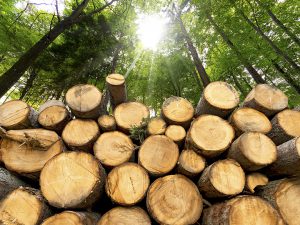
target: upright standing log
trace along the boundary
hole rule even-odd
[[[98,214],[87,212],[86,212],[65,211],[64,212],[57,214],[46,219],[41,225],[95,225],[98,220],[100,216]]]
[[[110,98],[111,104],[113,109],[118,105],[127,101],[127,93],[125,80],[124,76],[123,76],[119,74],[111,74],[106,77],[106,85],[108,89],[110,94]]]
[[[184,142],[186,136],[186,132],[184,128],[182,126],[174,125],[169,125],[166,130],[165,135],[174,141],[177,145],[181,146]]]
[[[147,125],[147,133],[149,136],[152,135],[163,135],[165,132],[167,125],[165,121],[161,118],[159,118],[161,117],[151,118]]]
[[[267,116],[270,117],[288,107],[288,99],[286,95],[281,91],[269,85],[265,84],[258,84],[251,91],[247,96],[244,101],[243,106],[253,108],[263,113]]]
[[[203,94],[197,105],[196,110],[196,116],[199,116],[205,114],[209,114],[218,116],[224,118],[228,116],[237,106],[239,103],[239,96],[238,92],[234,89],[234,87],[229,84],[225,82],[217,81],[218,82],[213,82],[208,85],[204,88]]]
[[[177,172],[181,174],[185,175],[189,177],[194,177],[198,175],[204,170],[206,163],[205,158],[200,155],[198,155],[195,151],[188,149],[182,151],[179,157],[177,168]]]
[[[114,117],[110,115],[103,115],[99,117],[97,121],[98,121],[98,124],[102,132],[115,131],[116,129],[116,122]]]
[[[268,177],[261,173],[253,172],[255,173],[251,173],[246,176],[246,183],[245,188],[246,190],[252,192],[250,193],[255,193],[255,189],[257,186],[266,185],[268,182]]]

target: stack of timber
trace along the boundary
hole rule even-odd
[[[140,102],[128,100],[125,78],[119,74],[109,74],[106,79],[106,89],[104,94],[95,86],[88,84],[79,84],[69,89],[65,96],[65,101],[47,101],[36,111],[26,103],[19,100],[8,101],[0,106],[0,225],[149,225],[153,224],[172,225],[200,224],[205,225],[300,225],[300,201],[300,110],[288,109],[288,99],[282,91],[266,84],[258,84],[241,103],[238,92],[228,82],[211,82],[204,90],[201,98],[195,108],[188,100],[174,95],[166,99],[156,117],[150,118],[150,109]]]

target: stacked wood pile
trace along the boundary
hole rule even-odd
[[[162,105],[160,117],[150,118],[149,108],[141,103],[128,101],[125,79],[121,74],[108,75],[105,95],[93,85],[77,85],[68,90],[65,100],[66,105],[59,101],[49,101],[42,105],[37,113],[27,103],[17,100],[6,102],[0,106],[0,162],[0,224],[11,225],[74,225],[148,225],[152,224],[183,225],[193,224],[214,225],[224,224],[233,225],[278,225],[283,224],[300,225],[300,111],[288,109],[288,99],[281,91],[265,84],[257,85],[240,105],[239,94],[232,86],[224,82],[213,82],[206,87],[196,109],[186,98],[171,96]],[[113,113],[107,113],[107,97],[109,95]],[[134,130],[138,132],[141,136],[133,137]]]

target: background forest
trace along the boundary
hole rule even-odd
[[[298,0],[210,0],[155,0],[151,1],[131,0],[14,0],[0,0],[0,90],[1,102],[11,99],[23,99],[36,107],[49,99],[62,99],[66,91],[72,86],[79,83],[90,83],[96,85],[102,91],[105,87],[105,76],[114,72],[125,75],[130,100],[138,100],[155,109],[159,109],[164,99],[172,95],[184,97],[196,104],[204,87],[211,81],[224,80],[235,86],[243,99],[256,83],[267,83],[278,87],[289,96],[290,106],[300,105],[300,5]]]

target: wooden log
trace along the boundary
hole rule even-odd
[[[242,108],[240,108],[234,111],[231,115],[229,119],[230,124],[235,128],[236,136],[240,136],[242,133],[247,132],[257,132],[265,134],[269,132],[272,128],[272,126],[270,120],[262,113],[254,109],[246,107]]]
[[[205,157],[210,158],[218,156],[229,148],[235,136],[235,133],[233,128],[228,122],[217,116],[211,115],[204,115],[197,117],[193,122],[187,135],[186,144],[186,149],[192,149]]]
[[[57,214],[54,215],[46,219],[41,225],[95,225],[97,221],[98,221],[100,217],[98,214],[89,212],[82,212],[68,211],[64,211],[64,212]]]
[[[206,86],[203,92],[203,94],[197,105],[195,115],[198,116],[205,114],[209,114],[218,116],[222,118],[226,118],[237,106],[239,103],[239,95],[237,91],[235,90],[233,86],[225,82],[219,81],[215,82],[213,82]]]
[[[163,135],[165,132],[167,125],[165,121],[161,118],[160,117],[156,117],[151,119],[150,120],[147,125],[147,133],[149,136],[152,135]]]
[[[177,145],[169,138],[163,135],[154,135],[149,137],[144,141],[139,150],[138,155],[138,161],[141,166],[145,168],[150,175],[155,176],[160,176],[164,175],[168,173],[175,167],[179,157],[179,150]]]
[[[6,102],[0,106],[0,126],[1,126],[6,129],[23,129],[32,127],[36,127],[38,126],[37,119],[37,112],[26,103],[20,100],[13,100],[11,101]]]
[[[187,128],[189,127],[191,122],[194,115],[194,109],[191,103],[186,99],[181,97],[173,96],[164,101],[162,106],[161,113],[165,121],[170,125],[179,125],[185,127],[183,128]]]
[[[112,200],[112,201],[124,206],[130,206],[134,205],[142,200],[145,196],[147,191],[150,184],[150,180],[148,175],[146,171],[139,165],[135,163],[125,163],[121,165],[112,169],[110,173],[108,174],[106,183],[105,188],[107,194]]]
[[[200,155],[199,155],[194,151],[190,149],[188,149],[182,151],[179,157],[177,168],[177,172],[181,174],[185,175],[189,177],[194,177],[198,175],[204,170],[206,163],[206,162],[205,158]]]
[[[114,117],[110,115],[103,115],[99,117],[97,121],[98,121],[98,124],[102,132],[104,132],[115,131],[116,129],[116,122]]]
[[[78,152],[74,151],[72,152],[64,152],[51,159],[44,167],[41,172],[40,179],[40,185],[43,196],[46,198],[50,205],[59,208],[85,208],[90,206],[99,199],[103,191],[106,177],[105,171],[97,159],[90,154],[83,152]]]
[[[228,158],[231,158],[237,161],[245,170],[250,171],[254,171],[262,168],[274,162],[277,158],[277,154],[276,147],[272,140],[265,135],[261,133],[252,132],[248,132],[243,134],[237,139],[233,143],[230,148],[228,152]]]
[[[272,206],[278,210],[286,224],[293,225],[300,225],[300,217],[295,215],[300,215],[300,179],[298,178],[296,179],[286,179],[271,181],[267,185],[259,187],[258,188],[257,194],[265,199],[270,202]]]
[[[38,121],[40,125],[47,129],[57,131],[59,132],[63,130],[63,129],[70,119],[70,113],[62,102],[57,100],[50,100],[41,105],[39,109]]]
[[[181,146],[184,142],[185,141],[186,133],[185,129],[181,126],[175,125],[169,125],[166,130],[165,135],[174,141],[177,145]]]
[[[69,148],[73,150],[79,150],[84,151],[91,152],[94,142],[96,141],[100,134],[99,128],[97,124],[94,120],[86,119],[75,119],[71,121],[65,126],[65,127],[62,133],[62,138]]]
[[[88,84],[80,84],[75,86],[74,86],[67,91],[66,96],[65,95],[67,105],[69,106],[72,112],[76,117],[80,118],[84,118],[95,119],[99,117],[101,112],[102,93],[98,90],[98,88],[92,85]]]
[[[25,187],[19,187],[6,196],[0,203],[0,224],[7,225],[39,225],[45,218],[49,217],[51,213],[48,206],[45,203],[44,199],[41,194],[40,191],[32,188]]]
[[[151,225],[151,223],[150,219],[148,215],[142,208],[138,207],[115,207],[104,214],[101,218],[97,224],[98,225],[115,225],[119,224],[126,225]]]
[[[128,103],[123,103],[117,106],[114,111],[114,115],[117,125],[119,129],[126,133],[129,133],[131,128],[140,126],[143,121],[144,120],[148,119],[150,115],[149,109],[144,104],[137,102],[126,102]]]
[[[129,161],[133,155],[135,149],[133,143],[130,138],[126,135],[118,131],[111,131],[113,132],[108,132],[104,133],[98,138],[93,147],[94,153],[94,154],[98,160],[99,159],[102,164],[110,168],[113,167],[120,165],[125,162]]]
[[[267,116],[270,117],[288,107],[288,98],[282,91],[267,84],[257,84],[246,97],[243,104],[244,107],[248,107],[253,108],[263,113]]]
[[[127,93],[125,79],[121,74],[111,74],[106,77],[106,85],[109,91],[111,104],[113,109],[115,109],[116,106],[127,101]]]
[[[254,172],[246,175],[246,183],[245,188],[246,190],[252,192],[250,193],[255,193],[255,188],[258,186],[265,185],[269,182],[268,177],[261,173]]]
[[[287,109],[277,114],[271,121],[272,125],[272,129],[268,134],[269,137],[273,140],[276,145],[279,145],[292,139],[295,137],[300,136],[300,111],[297,111]]]
[[[171,175],[156,179],[151,185],[148,191],[147,196],[146,202],[148,211],[154,220],[160,224],[193,224],[197,222],[200,217],[203,207],[202,199],[201,195],[196,186],[193,182],[184,176],[178,174],[176,175]]]
[[[231,159],[226,159],[224,160],[219,160],[212,164],[204,170],[198,182],[198,186],[200,191],[205,197],[209,198],[213,198],[229,196],[237,195],[243,191],[245,184],[245,175],[243,170],[241,166],[235,161]]]
[[[256,196],[246,196],[239,196],[225,202],[215,204],[208,208],[203,211],[202,225],[214,225],[218,224],[235,225],[239,224],[244,225],[265,225],[267,224],[272,225],[276,225],[283,224],[280,217],[274,208],[267,202],[260,198]]]

